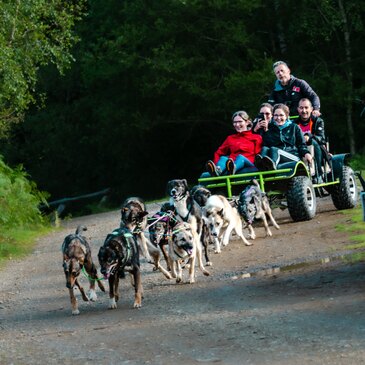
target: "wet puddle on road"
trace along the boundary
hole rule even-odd
[[[286,272],[300,269],[318,265],[324,265],[337,262],[340,263],[354,264],[360,262],[365,262],[365,251],[359,251],[355,252],[351,251],[352,252],[343,253],[335,255],[304,261],[287,264],[279,265],[266,268],[257,268],[232,277],[232,280],[256,277],[270,276],[278,274],[281,272]]]

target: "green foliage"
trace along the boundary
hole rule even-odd
[[[365,156],[363,155],[355,154],[357,155],[352,156],[350,163],[353,170],[357,171],[364,171],[365,169]],[[365,178],[365,174],[364,172],[362,174]]]
[[[5,0],[0,3],[0,136],[5,134],[12,123],[19,121],[22,117],[25,110],[37,99],[42,102],[43,95],[35,95],[39,67],[51,63],[55,64],[61,73],[70,64],[72,57],[69,51],[77,39],[73,33],[75,22],[80,19],[84,5],[84,1],[48,0],[29,0],[25,1],[17,0]]]
[[[9,229],[29,227],[43,224],[43,218],[38,208],[40,203],[46,203],[46,195],[43,193],[37,190],[35,183],[29,180],[27,175],[21,166],[15,169],[11,168],[4,163],[2,156],[0,156],[0,225],[2,229],[2,233]]]
[[[324,119],[332,153],[349,152],[349,137],[346,114],[349,104],[349,95],[358,100],[365,99],[365,77],[363,73],[364,15],[365,1],[311,0],[296,1],[204,0],[163,0],[157,1],[135,0],[89,0],[87,16],[77,26],[77,36],[82,40],[74,50],[75,62],[62,78],[54,66],[39,68],[39,92],[48,96],[46,109],[34,109],[26,116],[25,123],[12,129],[11,137],[3,146],[3,152],[12,164],[23,163],[42,190],[50,191],[55,199],[111,187],[117,203],[127,195],[140,195],[147,199],[163,195],[167,179],[183,177],[194,183],[202,171],[205,163],[228,134],[233,131],[230,121],[231,113],[244,108],[253,118],[257,113],[260,103],[266,101],[275,80],[271,67],[273,60],[284,59],[290,63],[293,74],[308,81],[320,95]],[[365,132],[365,125],[360,117],[362,104],[358,101],[353,106],[353,121],[356,125],[355,137],[358,149],[363,148],[362,136]],[[349,29],[352,62],[345,59],[344,19],[353,19]]]

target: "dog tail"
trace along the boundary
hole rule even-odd
[[[80,235],[78,234],[82,233],[82,231],[87,231],[87,227],[82,225],[79,225],[77,228],[75,233],[77,234],[75,235]]]

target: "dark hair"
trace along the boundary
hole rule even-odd
[[[259,110],[264,107],[265,107],[269,108],[272,113],[273,111],[273,106],[271,104],[264,102],[266,103],[262,103],[260,106]]]

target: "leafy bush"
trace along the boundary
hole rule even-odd
[[[2,235],[5,231],[17,228],[24,228],[44,224],[42,215],[38,208],[40,203],[46,203],[46,194],[37,190],[36,184],[28,179],[28,175],[24,170],[22,166],[13,169],[6,165],[3,160],[3,158],[0,154],[0,225],[2,228]]]
[[[356,171],[360,171],[365,170],[365,156],[357,154],[353,156],[350,163],[352,168]]]

